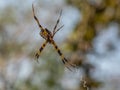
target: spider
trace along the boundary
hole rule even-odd
[[[55,35],[64,25],[63,25],[57,29],[57,25],[59,24],[61,15],[62,13],[62,9],[60,12],[60,16],[59,16],[55,25],[53,29],[53,32],[49,31],[47,28],[43,28],[35,14],[34,7],[33,3],[32,5],[32,9],[34,18],[38,25],[40,29],[41,30],[39,34],[40,34],[41,37],[45,39],[45,41],[39,49],[39,51],[35,54],[35,58],[36,58],[38,62],[38,59],[41,53],[45,47],[47,43],[52,44],[53,45],[55,49],[58,53],[61,58],[64,65],[68,68],[70,66],[75,66],[71,64],[68,62],[68,61],[61,52],[57,45],[56,44],[53,38]]]

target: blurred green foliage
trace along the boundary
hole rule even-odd
[[[92,43],[98,32],[108,25],[108,24],[112,22],[116,22],[116,23],[120,24],[120,0],[67,0],[67,1],[69,4],[74,6],[79,9],[82,17],[82,19],[75,29],[73,33],[67,41],[67,46],[70,47],[71,51],[71,58],[74,57],[72,61],[77,64],[78,63],[80,62],[80,65],[79,65],[84,71],[84,77],[87,82],[87,84],[89,88],[89,90],[93,90],[94,86],[95,87],[97,88],[101,86],[101,84],[97,79],[93,79],[92,77],[92,73],[89,72],[94,69],[95,69],[94,65],[89,64],[88,66],[88,62],[86,64],[86,59],[85,61],[86,56],[89,52],[89,51],[93,50],[93,48]],[[81,87],[77,90],[86,90],[88,89],[84,88],[84,84],[83,86],[81,81],[80,86]],[[91,67],[92,65],[92,69]],[[90,68],[89,66],[90,65]]]
[[[24,13],[20,14],[21,17],[17,16],[15,10],[16,8],[11,7],[13,6],[9,6],[2,10],[1,9],[0,16],[0,65],[3,72],[0,72],[0,78],[1,76],[5,86],[1,89],[6,90],[67,90],[60,83],[61,79],[64,74],[63,68],[61,68],[62,64],[58,64],[60,60],[56,61],[58,60],[55,59],[60,57],[56,54],[58,53],[51,54],[52,49],[49,48],[49,50],[46,49],[47,52],[43,53],[44,56],[40,58],[41,60],[40,64],[36,63],[33,64],[34,69],[30,76],[25,80],[15,80],[12,84],[9,80],[6,75],[6,68],[12,56],[17,60],[15,61],[19,60],[19,57],[25,56],[25,55],[33,59],[29,59],[31,60],[35,59],[33,54],[34,52],[25,47],[32,46],[28,41],[26,41],[21,43],[17,42],[16,36],[17,38],[21,32],[26,31],[25,25],[26,27],[29,23],[30,24],[29,26],[33,24],[31,19],[33,19],[32,14],[31,16],[31,11]],[[93,88],[99,88],[103,83],[100,82],[96,79],[91,76],[93,75],[91,71],[96,68],[96,67],[88,62],[86,62],[86,56],[93,48],[92,43],[98,32],[108,25],[109,23],[114,22],[120,24],[120,0],[66,0],[69,4],[74,6],[79,10],[82,15],[82,19],[77,25],[73,32],[70,36],[66,41],[66,48],[67,50],[68,48],[71,53],[70,58],[72,63],[76,64],[78,67],[83,69],[83,77],[86,82],[86,83],[89,88],[89,90],[93,90]],[[15,28],[16,33],[15,35],[9,36],[9,26],[13,27],[16,26],[16,30]],[[80,82],[78,90],[86,90],[86,89],[83,84],[85,83],[80,81]],[[21,23],[24,23],[24,28],[21,27],[19,22],[21,19],[22,17],[22,19]],[[46,77],[41,80],[40,81],[41,77]],[[37,47],[34,47],[34,51],[35,49]],[[31,41],[31,38],[28,39]],[[23,15],[21,14],[25,14],[25,16]],[[19,17],[20,19],[16,19]],[[16,31],[21,31],[19,32]]]

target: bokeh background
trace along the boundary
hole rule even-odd
[[[120,69],[119,71],[120,65],[120,0],[0,0],[0,90],[120,90]],[[77,65],[77,68],[72,70],[72,72],[65,68],[61,61],[59,56],[53,47],[53,46],[48,44],[43,51],[39,59],[39,63],[36,62],[34,56],[36,52],[40,47],[44,41],[39,34],[40,31],[35,20],[34,20],[32,12],[32,3],[34,3],[35,11],[36,14],[39,19],[42,26],[52,31],[58,17],[62,8],[63,12],[60,22],[58,26],[64,25],[64,27],[56,34],[54,39],[66,58],[70,60],[70,62]]]

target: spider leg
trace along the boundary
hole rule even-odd
[[[41,53],[48,42],[49,41],[45,41],[42,45],[39,50],[35,55],[35,57],[38,63],[38,59]]]
[[[72,70],[68,67],[70,66],[75,67],[73,64],[69,63],[69,62],[64,56],[61,52],[60,50],[54,41],[51,42],[56,50],[60,56],[64,65],[70,70]]]
[[[36,21],[38,25],[41,30],[45,30],[44,29],[41,25],[38,19],[35,14],[34,7],[33,3],[32,5],[32,9],[34,18]]]
[[[60,16],[59,16],[57,21],[53,30],[53,34],[54,34],[58,24],[60,20],[60,18],[62,14],[62,9],[60,12]]]
[[[64,25],[63,25],[57,29],[53,34],[53,38],[55,34],[62,28],[63,28]]]

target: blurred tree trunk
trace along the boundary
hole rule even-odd
[[[73,5],[78,8],[78,9],[82,15],[82,20],[78,24],[70,38],[66,41],[68,41],[68,45],[71,49],[72,53],[71,58],[72,58],[72,62],[76,64],[81,68],[83,69],[84,73],[83,80],[81,81],[80,79],[80,88],[77,90],[87,90],[86,86],[91,90],[94,88],[98,88],[101,85],[100,82],[95,79],[92,78],[92,75],[91,70],[96,68],[88,62],[86,60],[86,55],[90,52],[94,52],[94,50],[92,44],[93,39],[97,36],[98,32],[104,28],[105,27],[112,22],[118,23],[119,25],[120,21],[120,0],[67,0],[70,5]]]

